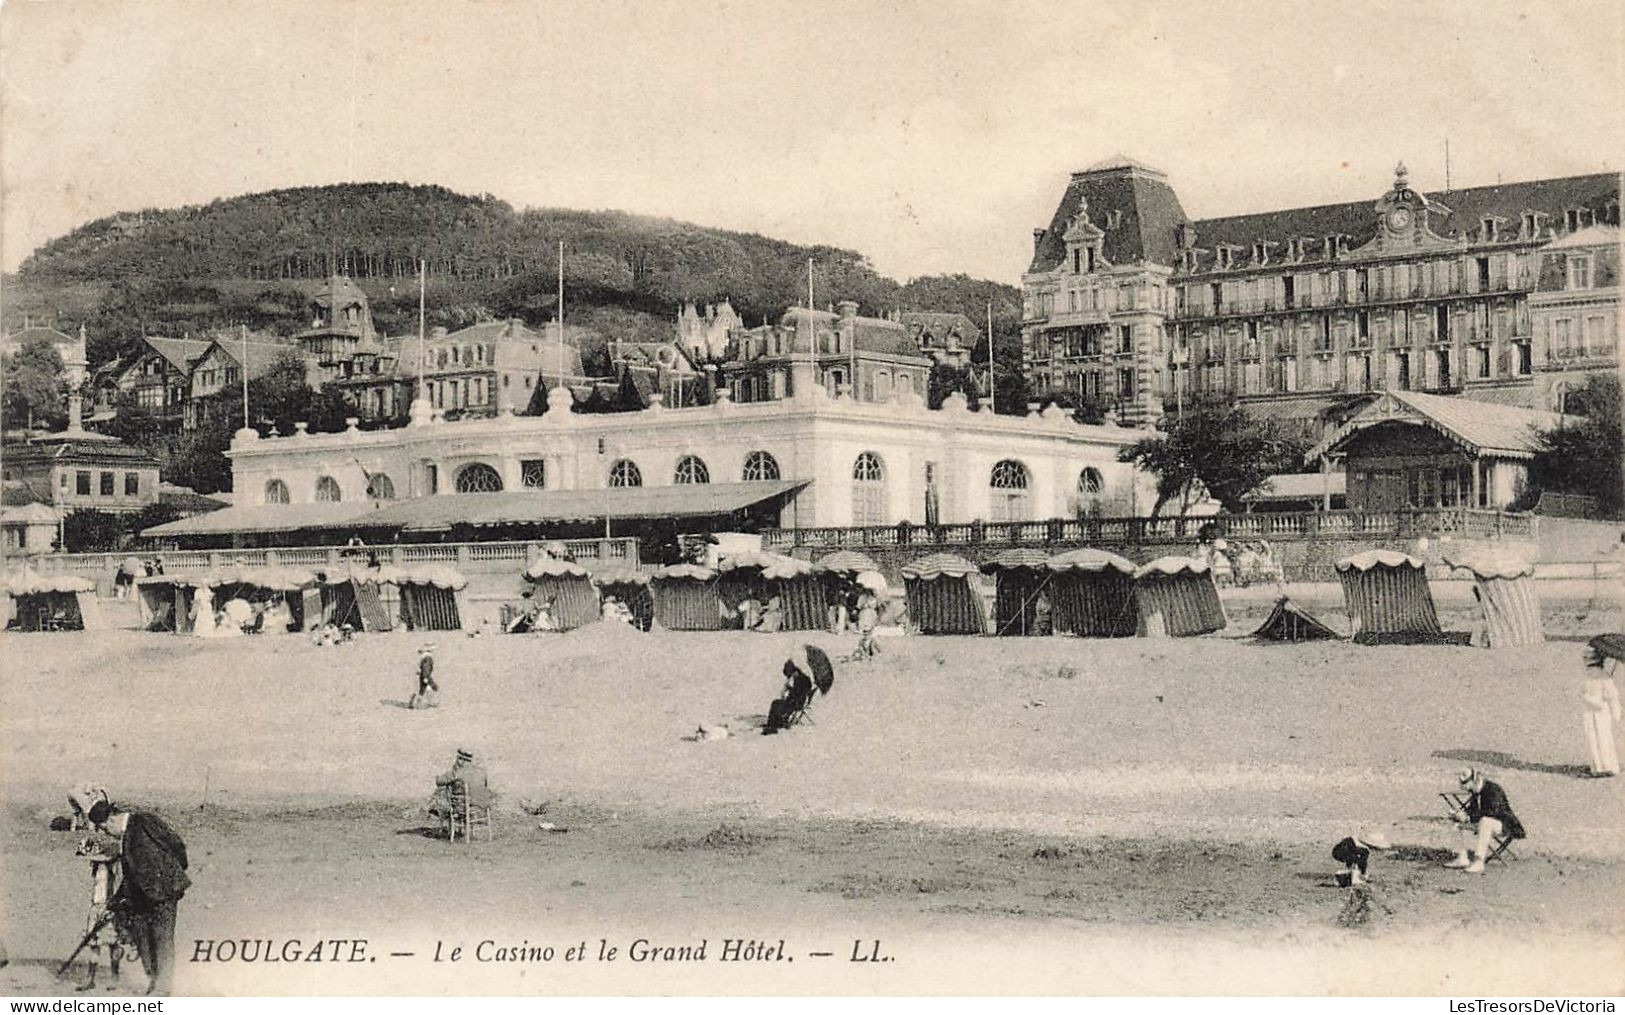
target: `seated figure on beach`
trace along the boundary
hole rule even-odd
[[[476,764],[473,753],[464,749],[458,749],[449,770],[437,776],[435,780],[436,789],[427,806],[428,813],[432,816],[443,820],[451,814],[453,788],[456,783],[462,783],[469,804],[476,807],[490,806],[491,797],[486,770]]]
[[[1476,768],[1467,768],[1458,773],[1459,785],[1469,795],[1463,807],[1451,815],[1460,827],[1464,843],[1457,851],[1456,857],[1443,866],[1471,873],[1484,873],[1487,860],[1497,838],[1523,839],[1525,830],[1511,809],[1506,793],[1499,784],[1489,780]]]

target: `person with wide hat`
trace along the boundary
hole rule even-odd
[[[1615,724],[1621,720],[1621,700],[1612,676],[1619,664],[1618,649],[1610,639],[1618,639],[1625,643],[1625,637],[1614,635],[1595,638],[1586,646],[1584,660],[1588,674],[1581,690],[1585,708],[1582,719],[1588,752],[1589,774],[1593,777],[1611,777],[1619,774],[1620,768],[1615,736]]]

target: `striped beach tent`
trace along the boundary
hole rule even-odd
[[[541,602],[550,604],[549,612],[554,630],[567,631],[601,620],[600,597],[586,568],[573,562],[550,556],[543,556],[528,566],[522,576],[531,587],[533,597]]]
[[[1539,599],[1535,589],[1533,563],[1500,547],[1482,547],[1468,549],[1442,557],[1452,567],[1466,570],[1473,575],[1476,601],[1483,621],[1482,647],[1493,648],[1539,644],[1545,641],[1541,624]]]
[[[1052,574],[1051,585],[1053,625],[1056,633],[1069,633],[1084,637],[1132,637],[1137,629],[1134,578],[1137,567],[1132,561],[1107,551],[1091,548],[1082,548],[1048,558],[1046,566]]]
[[[1135,575],[1135,597],[1137,612],[1137,635],[1144,637],[1183,637],[1211,633],[1227,627],[1227,620],[1210,567],[1204,560],[1166,555],[1137,568]]]
[[[467,579],[453,568],[442,564],[426,564],[421,566],[391,569],[379,575],[379,582],[391,582],[399,588],[401,614],[410,630],[461,630],[467,612],[462,594],[467,585]]]
[[[1053,573],[1048,567],[1049,554],[1035,548],[1013,548],[1001,552],[981,566],[982,572],[993,575],[995,582],[994,613],[994,633],[998,635],[1039,635],[1052,633],[1053,627],[1047,619],[1041,617],[1040,602],[1049,596],[1049,587]]]
[[[668,630],[720,630],[723,626],[722,602],[718,594],[716,572],[695,564],[682,563],[663,567],[652,576],[651,589],[654,623]]]
[[[719,591],[725,606],[735,609],[749,595],[763,602],[777,597],[782,610],[781,630],[819,630],[825,626],[827,609],[824,585],[810,563],[796,558],[763,552],[751,552],[724,557],[719,563]]]
[[[1370,550],[1339,560],[1335,565],[1342,587],[1356,642],[1366,644],[1390,641],[1440,640],[1442,634],[1423,561],[1400,552],[1389,550]]]
[[[912,623],[921,634],[986,634],[987,621],[980,594],[972,582],[979,573],[975,564],[959,556],[947,553],[936,553],[904,565],[901,570],[904,581],[907,610]]]

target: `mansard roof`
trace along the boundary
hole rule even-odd
[[[1193,221],[1198,251],[1197,271],[1210,269],[1216,260],[1215,250],[1226,245],[1239,249],[1230,266],[1237,269],[1254,266],[1253,245],[1259,241],[1276,245],[1265,253],[1271,263],[1279,264],[1284,258],[1287,240],[1303,240],[1302,261],[1327,261],[1326,237],[1347,236],[1347,250],[1356,249],[1375,238],[1379,223],[1374,201],[1351,202]],[[1620,185],[1618,174],[1608,173],[1512,183],[1427,193],[1424,199],[1435,208],[1429,215],[1429,229],[1442,238],[1481,241],[1482,220],[1490,216],[1500,221],[1507,237],[1516,236],[1525,212],[1544,213],[1548,225],[1561,224],[1566,210],[1587,207],[1600,216],[1610,200],[1618,200]]]
[[[1346,250],[1357,249],[1375,238],[1379,225],[1376,194],[1369,200],[1188,220],[1177,196],[1160,172],[1120,156],[1073,175],[1047,230],[1037,240],[1029,272],[1051,271],[1062,265],[1066,256],[1065,234],[1080,210],[1086,209],[1090,223],[1104,230],[1103,257],[1114,265],[1142,261],[1169,266],[1179,266],[1178,226],[1189,223],[1195,232],[1196,271],[1212,270],[1221,246],[1236,249],[1229,266],[1237,270],[1255,266],[1252,249],[1259,240],[1271,245],[1265,254],[1270,265],[1285,261],[1288,241],[1302,241],[1301,262],[1327,261],[1327,237],[1346,237]],[[1440,238],[1480,241],[1483,219],[1497,218],[1508,239],[1517,236],[1525,212],[1543,213],[1547,227],[1563,227],[1565,211],[1575,208],[1591,209],[1597,221],[1604,221],[1611,204],[1617,213],[1621,181],[1618,173],[1601,173],[1431,192],[1420,196],[1430,207],[1428,226]],[[1115,211],[1121,214],[1116,227],[1107,227]]]
[[[1126,264],[1141,261],[1170,265],[1176,260],[1176,229],[1188,220],[1176,194],[1159,172],[1119,157],[1073,175],[1050,224],[1036,244],[1029,272],[1049,271],[1061,265],[1066,257],[1065,232],[1086,202],[1089,220],[1104,233],[1101,254],[1109,263]],[[1108,227],[1113,212],[1120,213],[1115,226]]]

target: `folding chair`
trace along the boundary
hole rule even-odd
[[[1504,831],[1500,834],[1492,836],[1490,853],[1483,859],[1486,865],[1490,862],[1499,862],[1505,865],[1509,859],[1516,860],[1517,856],[1513,848],[1515,838]],[[1451,792],[1442,792],[1438,795],[1444,800],[1452,817],[1458,812],[1465,812],[1469,796]]]
[[[474,804],[469,800],[466,783],[460,779],[450,785],[450,805],[446,821],[448,840],[455,843],[461,824],[465,844],[473,842],[475,829],[482,826],[486,829],[487,841],[491,841],[494,833],[491,803]]]

